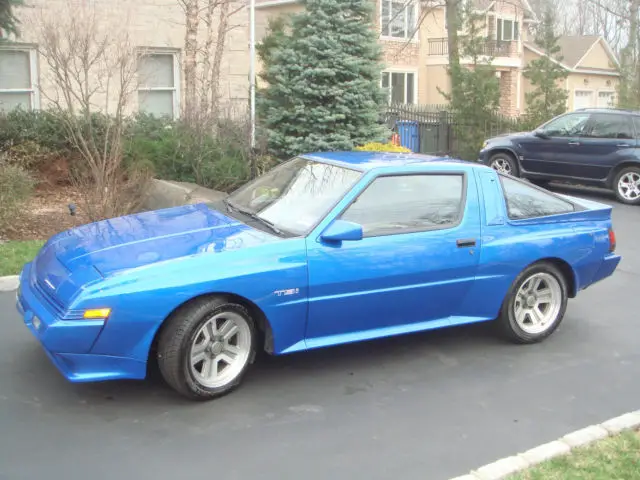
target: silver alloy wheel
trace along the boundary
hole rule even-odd
[[[518,290],[514,304],[514,316],[519,327],[528,334],[535,335],[543,333],[553,326],[559,315],[563,301],[563,295],[562,288],[558,280],[552,275],[548,273],[536,273],[527,279]]]
[[[249,358],[251,347],[251,331],[247,322],[241,315],[231,312],[221,312],[206,321],[195,336],[190,353],[190,365],[192,374],[201,385],[207,388],[217,388],[225,386],[234,380],[243,370]]]
[[[618,184],[618,192],[624,199],[628,200],[633,201],[637,200],[640,196],[640,174],[633,172],[629,172],[620,177]]]
[[[491,163],[491,168],[501,173],[511,175],[512,172],[511,165],[508,160],[502,157],[494,159]]]

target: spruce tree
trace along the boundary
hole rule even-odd
[[[486,136],[486,126],[496,118],[500,103],[500,86],[495,67],[492,66],[493,54],[487,47],[490,43],[485,35],[484,17],[474,11],[472,2],[467,2],[459,12],[459,22],[466,34],[459,37],[459,53],[461,58],[468,59],[470,65],[451,64],[449,68],[452,85],[450,93],[441,92],[450,103],[450,107],[456,118],[455,132],[458,145],[456,153],[462,158],[472,160],[476,158],[478,150]]]
[[[554,33],[554,19],[551,10],[547,9],[544,14],[542,23],[535,40],[536,46],[546,54],[530,62],[524,71],[523,76],[529,80],[535,89],[525,95],[527,103],[527,117],[532,125],[538,125],[566,111],[567,91],[559,84],[562,80],[566,79],[569,73],[560,63],[564,59],[560,54],[561,50],[558,44],[559,37]]]
[[[260,90],[257,102],[261,125],[266,135],[271,153],[282,158],[313,151],[350,150],[367,142],[385,140],[387,130],[379,121],[382,106],[386,98],[380,84],[382,67],[380,61],[381,52],[372,22],[374,3],[369,0],[303,0],[304,10],[291,17],[289,32],[285,33],[281,25],[271,31],[275,37],[268,37],[260,53],[264,71],[261,77],[269,83]]]

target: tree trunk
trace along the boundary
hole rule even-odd
[[[229,26],[229,22],[230,0],[224,0],[221,5],[219,19],[217,42],[214,56],[212,64],[210,83],[211,93],[211,110],[212,116],[218,116],[219,102],[219,91],[221,68],[222,61],[224,54],[225,43]]]
[[[196,104],[196,85],[197,81],[196,77],[197,59],[197,39],[199,23],[199,7],[198,0],[188,0],[184,1],[186,17],[186,25],[184,59],[185,93],[183,117],[188,121],[193,120],[195,114]]]
[[[460,50],[458,33],[460,26],[460,0],[446,0],[446,23],[448,38],[448,48],[449,68],[450,82],[451,80],[450,101],[454,106],[458,105],[460,100],[458,91],[460,63]]]

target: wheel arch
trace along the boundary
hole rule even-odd
[[[569,298],[575,298],[577,294],[577,287],[578,283],[576,273],[569,263],[562,259],[557,257],[547,257],[536,261],[525,267],[525,269],[538,264],[546,263],[554,265],[562,274],[567,284]]]
[[[263,350],[269,353],[273,353],[273,333],[271,325],[266,315],[259,306],[247,298],[230,292],[211,292],[198,295],[187,300],[175,307],[164,319],[157,329],[155,333],[149,349],[147,361],[148,364],[154,360],[154,356],[157,351],[158,341],[163,330],[168,324],[167,320],[179,310],[198,300],[205,298],[222,297],[230,302],[237,303],[245,307],[249,312],[255,321],[261,336],[261,342],[263,346]]]
[[[625,159],[617,164],[611,171],[606,181],[607,188],[614,188],[614,182],[617,176],[622,169],[629,167],[635,167],[640,169],[640,160],[629,159]]]

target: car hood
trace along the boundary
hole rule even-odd
[[[497,142],[501,142],[519,140],[526,138],[530,138],[534,135],[530,132],[518,132],[516,133],[507,133],[496,136],[491,138],[487,140],[487,143]]]
[[[103,276],[126,270],[206,252],[217,253],[278,241],[279,237],[260,231],[210,208],[203,204],[197,204],[135,214],[102,221],[78,227],[58,235],[47,248],[53,250],[58,261],[70,272],[91,267],[95,269]]]

